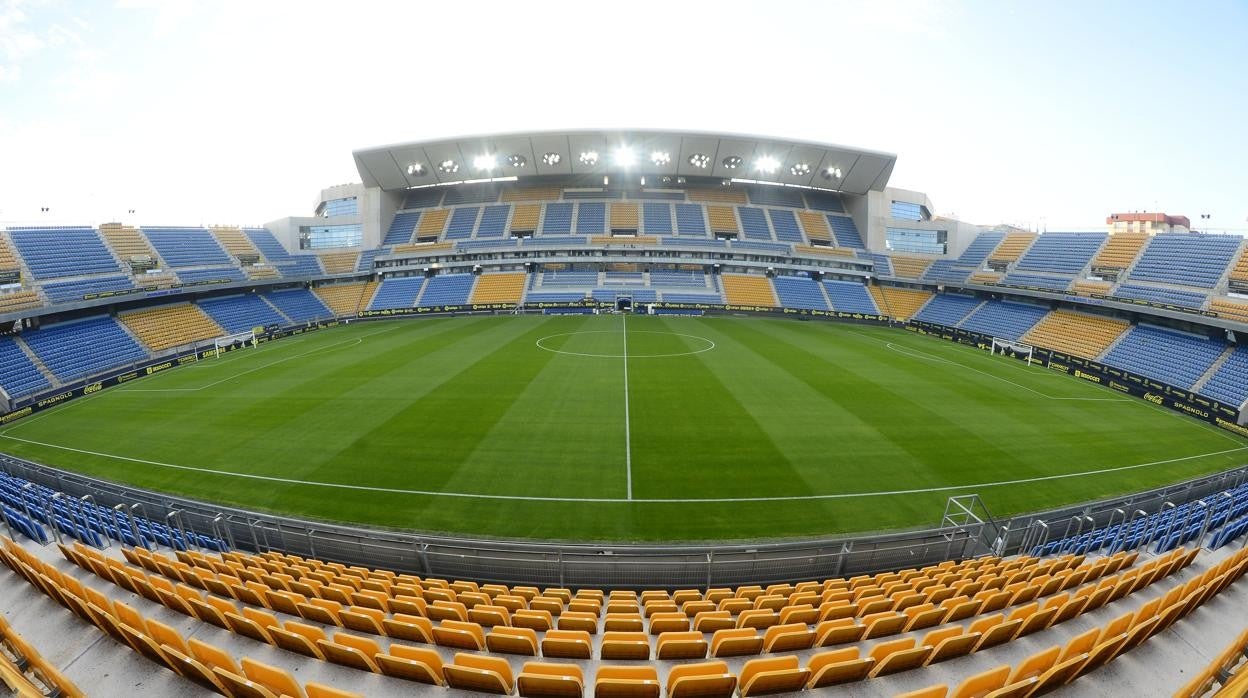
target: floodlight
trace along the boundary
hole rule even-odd
[[[527,164],[527,159],[524,155],[515,154],[508,156],[507,161],[509,165],[515,168],[524,168]]]
[[[473,158],[473,165],[476,170],[493,170],[496,166],[496,160],[495,156],[487,154],[483,154]]]
[[[811,170],[809,163],[796,163],[790,167],[790,174],[797,177],[808,175]]]
[[[671,158],[669,153],[665,151],[659,151],[655,150],[650,155],[650,161],[656,166],[661,167],[666,165],[670,162]]]
[[[727,156],[722,161],[722,165],[727,169],[738,169],[743,163],[743,159],[738,156]]]
[[[425,175],[423,164],[419,163],[410,163],[406,169],[406,173],[410,176],[418,177]]]
[[[446,174],[452,174],[457,172],[459,168],[458,162],[449,159],[441,162],[438,167],[440,171]]]
[[[561,155],[556,152],[548,152],[543,155],[542,160],[545,165],[550,166],[558,165],[561,161]]]
[[[702,153],[696,153],[691,155],[688,159],[689,165],[702,169],[707,168],[711,159],[709,155]]]
[[[632,166],[636,163],[637,156],[631,147],[625,146],[621,146],[614,151],[613,155],[613,159],[616,166],[624,168],[628,168]]]
[[[585,151],[580,153],[579,157],[579,161],[583,164],[591,167],[597,164],[598,160],[598,152],[590,150],[592,151]]]
[[[762,156],[755,161],[755,169],[761,172],[769,174],[774,172],[780,165],[780,162],[773,157],[769,156]]]

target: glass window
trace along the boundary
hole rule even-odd
[[[349,224],[345,225],[333,225],[300,227],[300,249],[323,249],[345,247],[358,247],[362,241],[362,226],[358,224]]]
[[[347,215],[358,215],[358,204],[356,196],[347,198],[334,199],[323,202],[320,214],[321,217],[327,217]]]
[[[928,230],[886,227],[886,243],[887,249],[898,252],[905,252],[935,254],[946,254],[947,248],[947,231],[941,230]]]
[[[890,214],[892,218],[902,220],[920,221],[929,219],[930,215],[924,207],[916,203],[897,201],[891,201]]]

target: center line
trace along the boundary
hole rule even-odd
[[[623,332],[623,359],[624,393],[625,434],[626,456],[627,500],[633,500],[631,469],[631,445],[629,403],[627,330],[626,315],[622,314]]]

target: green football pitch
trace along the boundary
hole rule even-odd
[[[593,541],[755,540],[936,525],[949,495],[978,493],[997,517],[1143,489],[1248,462],[1246,441],[1187,417],[1073,378],[978,350],[889,328],[777,319],[592,316],[510,316],[397,320],[353,324],[273,342],[118,386],[14,423],[0,432],[0,450],[95,476],[199,499],[317,519],[480,536]]]

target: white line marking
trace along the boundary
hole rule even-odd
[[[633,500],[631,468],[631,441],[630,406],[628,372],[628,341],[626,315],[621,315],[623,328],[623,357],[624,395],[625,437],[626,459],[627,499]]]
[[[312,481],[227,471],[159,462],[64,446],[0,434],[1,438],[67,451],[178,470],[262,481],[350,490],[410,495],[475,499],[557,502],[671,504],[676,503],[737,503],[842,499],[929,493],[1014,485],[1103,474],[1167,464],[1244,451],[1248,450],[1248,446],[1201,454],[1139,464],[1021,479],[913,489],[815,495],[726,498],[619,499],[607,498],[550,497],[427,491]]]
[[[676,353],[654,354],[607,354],[574,352],[549,348],[542,343],[547,340],[559,337],[587,334],[618,334],[618,331],[600,331],[581,331],[552,334],[538,339],[535,344],[538,348],[557,354],[596,358],[623,358],[627,356],[634,358],[663,358],[689,356],[707,352],[716,348],[716,344],[707,338],[695,335],[658,331],[634,330],[633,334],[651,334],[683,337],[707,343],[705,348],[693,351]]]
[[[361,344],[365,338],[397,329],[398,325],[358,337],[345,340],[280,359],[243,371],[225,377],[216,381],[194,388],[128,388],[115,391],[123,393],[132,392],[196,392],[207,389],[242,376],[282,363],[343,345],[354,346]]]
[[[852,333],[878,341],[882,342],[887,349],[916,359],[943,363],[963,368],[996,380],[1004,382],[1050,400],[1069,401],[1117,402],[1133,402],[1126,398],[1076,397],[1061,397],[1053,396],[988,372],[945,358],[924,352],[920,350],[886,341],[861,332],[851,331]]]

